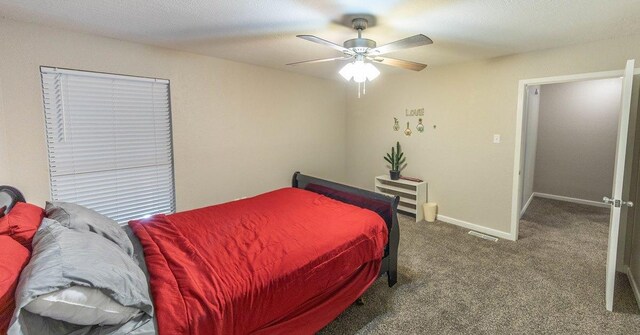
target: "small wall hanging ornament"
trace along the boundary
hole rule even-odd
[[[399,127],[400,128],[398,119],[395,116],[394,119],[394,123],[393,130],[395,131],[399,131]]]
[[[409,125],[409,122],[407,122],[407,127],[404,132],[405,135],[407,136],[411,136],[412,132]]]
[[[416,127],[417,131],[419,131],[421,134],[424,130],[424,126],[422,122],[422,118],[419,118],[419,121]]]

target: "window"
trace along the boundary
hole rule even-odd
[[[164,80],[41,67],[41,71],[50,175],[51,196],[54,201],[72,202],[88,207],[121,223],[155,213],[170,213],[175,211],[175,202],[169,82]]]

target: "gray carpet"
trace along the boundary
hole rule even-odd
[[[324,334],[563,334],[571,333],[590,334],[640,334],[640,315],[625,275],[620,275],[617,282],[615,313],[606,312],[604,304],[605,270],[609,210],[600,208],[535,198],[521,221],[519,242],[504,241],[492,242],[468,235],[467,230],[445,223],[414,223],[412,218],[404,217],[400,218],[401,238],[399,264],[399,282],[391,289],[387,287],[386,279],[379,279],[364,295],[365,305],[353,305],[319,333]]]

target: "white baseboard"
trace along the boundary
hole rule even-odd
[[[631,270],[627,267],[627,268],[626,272],[631,286],[638,306],[640,306],[640,285],[635,279],[633,275]]]
[[[528,207],[531,203],[534,197],[535,192],[534,194],[533,192],[525,204],[522,208],[521,212],[520,213],[520,219],[523,216],[526,211]]]
[[[582,199],[563,196],[548,194],[544,193],[534,192],[533,196],[537,197],[550,199],[581,204],[594,206],[601,207],[608,207],[611,206],[602,202],[595,201]]]
[[[489,228],[472,223],[465,221],[438,214],[437,216],[437,220],[459,226],[468,229],[483,233],[489,235],[509,240],[514,240],[510,233],[501,231],[495,229]]]

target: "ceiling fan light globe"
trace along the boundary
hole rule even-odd
[[[360,83],[364,82],[367,78],[365,74],[361,72],[362,73],[355,73],[353,77],[354,81],[358,83]]]
[[[354,81],[360,83],[364,82],[367,78],[366,73],[366,66],[364,62],[365,61],[358,60],[354,62],[352,67],[353,71],[353,77]]]
[[[345,80],[349,81],[353,76],[354,71],[353,70],[353,63],[347,63],[339,72],[339,73]]]
[[[353,69],[354,73],[357,73],[364,72],[366,66],[363,60],[357,60],[351,64],[353,64]]]
[[[374,80],[376,78],[380,75],[380,71],[372,64],[371,63],[367,63],[364,68],[366,76],[366,78],[370,81]]]

